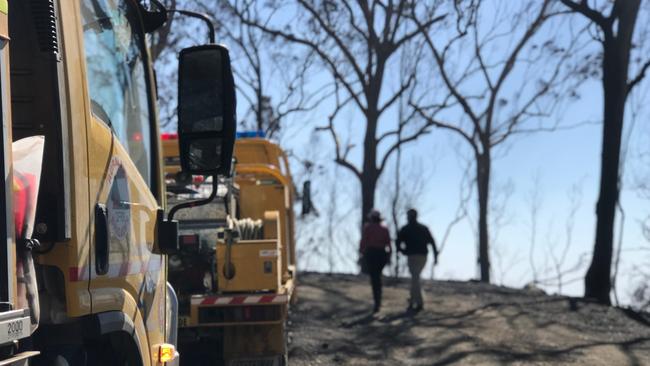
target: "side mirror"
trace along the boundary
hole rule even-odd
[[[302,197],[302,214],[303,216],[308,214],[311,213],[312,209],[313,209],[312,205],[311,196],[311,182],[306,180],[303,184]]]
[[[200,175],[230,175],[233,150],[236,132],[236,95],[233,75],[228,50],[225,46],[211,44],[183,49],[180,53],[179,60],[178,129],[180,158],[182,170],[187,174]]]

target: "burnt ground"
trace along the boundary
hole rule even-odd
[[[378,315],[370,315],[371,295],[367,278],[362,276],[303,273],[299,278],[298,303],[292,306],[290,333],[289,364],[293,366],[312,365],[650,365],[650,324],[646,318],[620,309],[598,305],[567,297],[549,296],[539,292],[517,290],[476,283],[437,281],[425,281],[424,286],[426,301],[425,310],[415,315],[404,311],[408,295],[408,283],[405,279],[385,280],[384,295],[384,307]]]

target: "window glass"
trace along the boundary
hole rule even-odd
[[[150,114],[143,46],[143,35],[137,29],[137,16],[131,7],[123,0],[81,0],[84,36],[84,42],[88,84],[93,114],[110,126],[117,138],[126,149],[146,182],[150,185],[152,168]]]

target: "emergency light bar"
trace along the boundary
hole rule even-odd
[[[258,130],[256,131],[243,131],[239,132],[239,130],[236,134],[236,138],[238,139],[255,138],[264,138],[265,134],[263,130]]]

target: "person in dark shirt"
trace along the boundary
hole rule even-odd
[[[414,208],[407,211],[407,217],[408,223],[400,229],[396,242],[396,247],[398,251],[406,255],[408,259],[408,265],[411,276],[411,282],[410,297],[408,309],[416,312],[422,310],[423,306],[423,300],[420,283],[420,275],[426,263],[428,251],[427,245],[431,244],[434,256],[434,264],[438,264],[438,251],[435,241],[428,228],[417,221],[417,212]]]
[[[371,281],[374,303],[374,308],[373,312],[376,313],[380,310],[382,293],[382,274],[384,266],[388,263],[391,251],[391,242],[388,229],[382,223],[382,217],[378,210],[372,210],[368,215],[368,220],[363,229],[359,251],[366,266]]]

